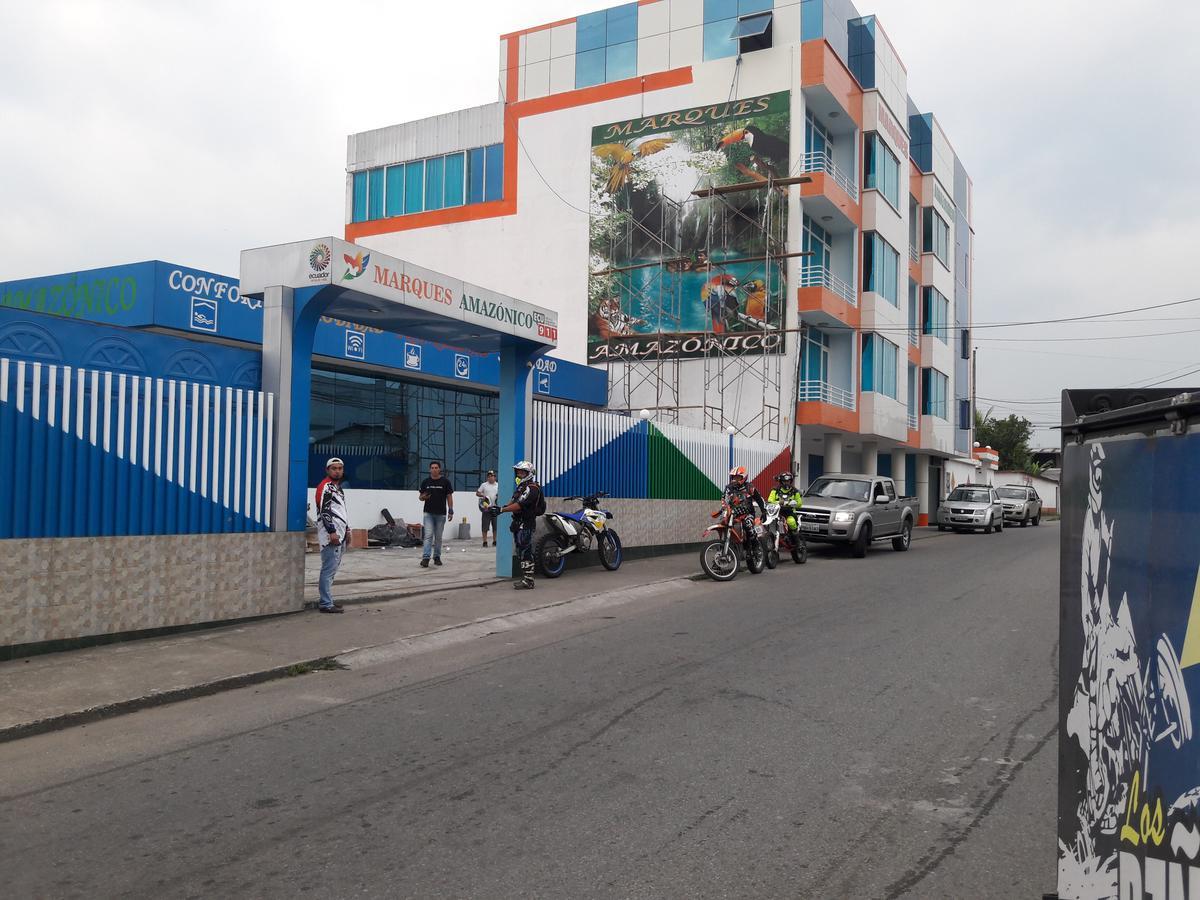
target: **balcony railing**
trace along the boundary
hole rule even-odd
[[[911,261],[915,262],[919,262],[920,258],[920,253],[917,247],[913,245],[909,245],[909,256]]]
[[[852,305],[857,307],[857,297],[853,286],[834,275],[826,268],[819,266],[805,266],[800,273],[800,287],[823,287],[833,292]]]
[[[799,401],[804,402],[823,402],[852,411],[856,410],[856,397],[853,391],[849,391],[822,381],[802,380],[799,386]]]
[[[852,198],[856,201],[858,200],[858,189],[855,179],[836,164],[828,154],[821,152],[811,152],[804,155],[801,160],[801,172],[806,173],[821,173],[828,174]]]
[[[910,430],[917,430],[919,423],[919,418],[916,412],[910,408],[907,415],[907,428]]]
[[[914,346],[919,346],[919,333],[917,327],[910,327],[908,330],[908,343]]]

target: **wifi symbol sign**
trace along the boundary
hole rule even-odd
[[[350,329],[346,330],[345,345],[345,356],[349,358],[363,360],[365,359],[365,334],[356,330]]]

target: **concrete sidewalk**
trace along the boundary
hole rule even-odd
[[[635,586],[676,581],[700,572],[696,554],[688,553],[626,562],[616,573],[593,567],[569,572],[558,580],[539,579],[535,591],[514,591],[507,580],[498,582],[491,573],[495,552],[456,544],[455,554],[445,547],[443,568],[419,569],[420,551],[356,551],[346,556],[346,585],[335,581],[335,596],[352,601],[343,615],[330,616],[308,611],[173,636],[132,641],[27,658],[0,663],[0,742],[136,710],[307,671],[346,653],[375,648],[611,592],[626,594]]]
[[[431,591],[480,586],[495,583],[495,548],[482,548],[477,540],[459,541],[444,541],[442,557],[444,565],[440,567],[430,564],[429,568],[420,568],[421,548],[375,548],[351,550],[346,553],[336,579],[333,593],[337,602],[348,603],[393,599]],[[305,558],[305,602],[315,605],[317,601],[317,583],[320,567],[320,553],[306,553]]]

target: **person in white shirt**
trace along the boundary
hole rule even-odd
[[[499,487],[494,470],[488,470],[486,477],[486,481],[480,485],[475,495],[480,498],[481,522],[483,541],[482,546],[486,548],[488,544],[488,531],[492,530],[492,546],[495,547],[495,535],[494,518],[487,511],[490,507],[496,505]]]

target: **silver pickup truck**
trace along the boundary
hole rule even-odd
[[[848,544],[854,557],[863,557],[872,542],[891,538],[893,550],[906,552],[909,548],[916,515],[917,497],[899,497],[893,481],[890,477],[860,474],[831,474],[816,479],[805,492],[798,526],[807,541]]]

